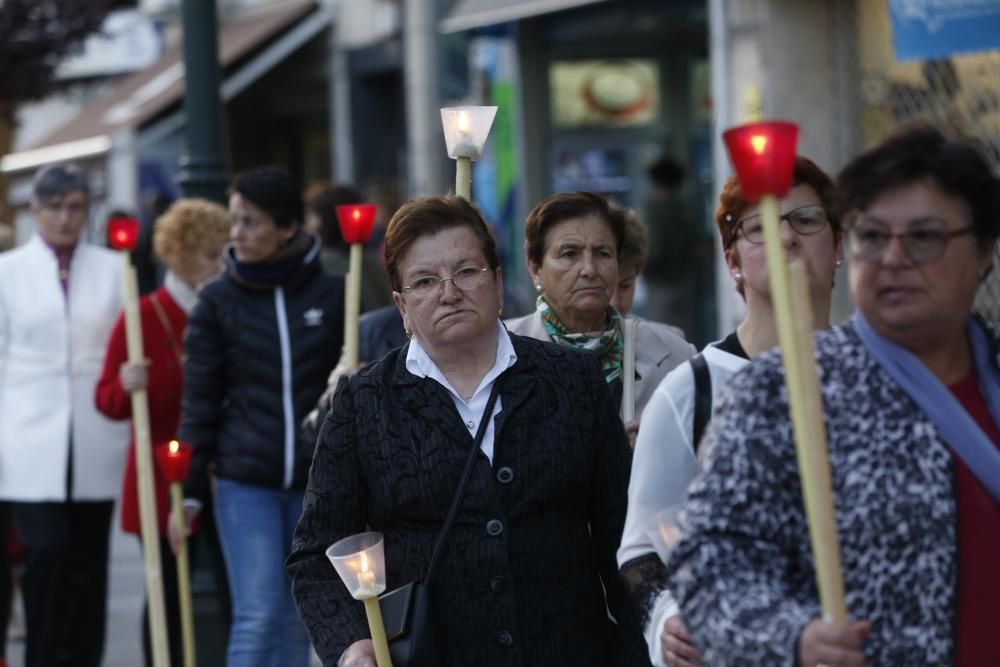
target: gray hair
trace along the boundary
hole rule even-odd
[[[89,200],[89,184],[83,172],[71,165],[54,165],[40,170],[36,175],[33,182],[33,194],[36,202],[43,202],[57,197],[61,197],[73,191],[82,191],[85,197]]]

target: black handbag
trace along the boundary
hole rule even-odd
[[[494,409],[499,389],[499,377],[494,383],[473,444],[463,470],[461,478],[441,531],[438,536],[423,582],[411,582],[379,596],[379,603],[387,636],[393,667],[439,667],[443,662],[443,652],[438,624],[434,616],[430,583],[448,536],[454,523],[479,450]]]

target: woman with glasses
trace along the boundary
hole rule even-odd
[[[735,287],[746,303],[746,317],[725,339],[707,346],[697,357],[675,369],[660,383],[647,406],[634,454],[625,532],[618,556],[621,570],[642,613],[649,654],[654,665],[685,666],[702,664],[685,626],[676,603],[665,583],[666,568],[656,548],[661,512],[684,503],[688,485],[698,471],[699,438],[707,425],[714,399],[733,374],[778,343],[759,209],[746,200],[735,176],[724,185],[715,214],[725,256]],[[779,202],[782,241],[788,260],[803,259],[807,268],[815,329],[828,328],[834,273],[842,261],[842,230],[834,209],[835,186],[830,177],[804,156],[796,158],[792,188]]]
[[[624,209],[612,208],[604,197],[590,192],[557,193],[542,201],[529,213],[525,225],[525,247],[529,270],[538,293],[535,313],[506,322],[510,332],[591,352],[598,357],[617,406],[621,403],[623,391],[624,317],[610,304],[619,283],[619,262],[626,237]],[[635,432],[644,409],[655,388],[668,372],[692,356],[696,349],[684,340],[676,327],[637,318],[635,325],[634,421],[627,425],[631,434]]]
[[[463,199],[451,196],[419,199],[402,206],[388,224],[385,246],[386,267],[410,342],[342,381],[319,436],[304,507],[288,566],[299,611],[325,666],[376,667],[362,606],[353,600],[323,553],[336,540],[369,529],[383,533],[388,590],[422,579],[482,421],[486,420],[465,493],[430,586],[444,650],[441,666],[578,665],[637,665],[644,659],[641,632],[615,567],[614,554],[624,522],[629,456],[625,435],[595,357],[570,347],[553,345],[508,333],[502,324],[503,284],[494,238],[478,210]]]
[[[851,621],[845,628],[822,620],[779,355],[769,352],[732,380],[721,400],[707,437],[708,459],[689,496],[683,538],[669,562],[671,585],[694,640],[708,664],[887,665],[1000,665],[1000,643],[996,642],[995,602],[1000,596],[1000,386],[995,333],[971,312],[977,288],[990,268],[1000,228],[1000,181],[974,146],[946,139],[937,129],[918,127],[905,131],[855,158],[839,175],[847,219],[851,293],[858,310],[849,322],[816,336],[816,352],[827,433],[846,602]]]

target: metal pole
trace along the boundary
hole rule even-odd
[[[213,0],[182,0],[183,36],[183,49],[186,88],[184,100],[186,152],[180,160],[181,172],[179,182],[186,196],[197,196],[224,203],[226,185],[224,144],[223,139],[223,108],[220,95],[220,71],[218,55],[216,4]]]
[[[436,4],[434,0],[408,0],[403,3],[404,15],[404,70],[409,162],[408,187],[410,196],[440,194],[441,186],[443,143],[439,109],[441,105],[438,92],[438,70],[435,46],[436,42]]]

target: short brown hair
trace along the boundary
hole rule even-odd
[[[558,224],[567,220],[594,216],[607,224],[616,241],[616,254],[620,260],[625,241],[625,223],[623,217],[615,214],[606,198],[593,192],[576,192],[574,193],[559,193],[552,195],[538,203],[528,215],[525,224],[525,249],[528,260],[535,265],[542,265],[545,253],[548,233]]]
[[[882,142],[856,157],[842,169],[838,177],[842,212],[848,214],[865,209],[886,192],[928,179],[945,193],[961,200],[967,210],[970,223],[980,250],[988,250],[1000,235],[1000,219],[996,216],[1000,206],[1000,178],[994,173],[981,147],[962,137],[950,138],[932,125],[918,124],[905,127]]]
[[[619,256],[619,267],[635,266],[637,275],[644,271],[648,256],[649,246],[649,236],[647,226],[641,219],[636,211],[630,208],[622,208],[615,206],[612,210],[623,219],[625,233],[624,240]]]
[[[400,263],[412,244],[422,237],[433,235],[445,230],[463,226],[469,228],[477,238],[484,256],[490,268],[495,271],[500,265],[493,232],[478,209],[462,197],[453,195],[418,198],[403,204],[392,217],[387,226],[384,248],[385,265],[393,290],[397,292],[401,291]]]
[[[184,198],[176,201],[155,221],[153,233],[153,252],[163,261],[172,261],[183,262],[198,255],[207,255],[219,252],[229,239],[231,223],[230,215],[227,210],[217,203],[202,198]]]
[[[816,192],[831,224],[835,239],[839,239],[842,233],[836,187],[832,179],[811,160],[801,155],[796,158],[793,176],[793,186],[808,185]],[[752,205],[744,197],[738,179],[734,176],[727,180],[720,195],[714,218],[721,236],[723,248],[728,248],[735,242],[738,223],[744,212]]]

